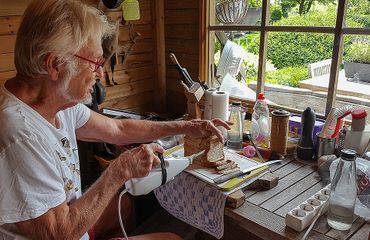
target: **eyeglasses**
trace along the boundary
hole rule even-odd
[[[103,67],[103,65],[105,61],[105,59],[104,58],[97,60],[99,61],[94,61],[86,58],[76,54],[74,56],[81,59],[89,62],[94,64],[95,66],[94,71],[92,72],[97,72],[100,67]]]

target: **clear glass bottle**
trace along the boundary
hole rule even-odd
[[[356,151],[347,149],[343,149],[341,152],[340,159],[338,165],[331,183],[331,190],[329,202],[328,224],[335,229],[344,231],[350,229],[352,225],[353,221],[354,213],[354,209],[357,192],[356,181]]]
[[[242,147],[243,135],[243,123],[241,107],[241,102],[232,102],[231,112],[230,113],[229,117],[229,121],[233,123],[233,125],[229,126],[232,128],[231,129],[227,131],[227,148],[230,149],[240,151]]]

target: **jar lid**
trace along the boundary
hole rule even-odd
[[[355,160],[357,156],[357,152],[353,150],[349,149],[345,149],[341,150],[340,158],[341,157],[343,159],[347,160],[351,160],[351,161]]]
[[[232,104],[234,106],[241,106],[241,101],[233,101]]]
[[[360,119],[365,118],[367,117],[367,113],[365,109],[361,108],[358,108],[356,109],[351,112],[352,118],[353,119]]]
[[[272,111],[272,112],[271,114],[278,117],[285,117],[290,116],[290,113],[288,111],[281,109],[276,110]]]

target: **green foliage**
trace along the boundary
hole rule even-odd
[[[281,85],[293,87],[297,87],[299,86],[299,82],[303,80],[308,79],[308,71],[306,67],[288,67],[286,68],[268,71],[266,73],[266,82],[268,83]]]
[[[366,28],[370,28],[370,14],[366,15],[364,14],[362,15],[356,15],[351,17],[352,20],[362,25]]]
[[[266,71],[266,77],[265,82],[267,83],[280,85],[292,87],[298,87],[300,81],[304,80],[309,78],[308,73],[308,71],[306,67],[288,67],[286,68]],[[256,81],[257,79],[257,68],[254,66],[248,69],[247,67],[246,74],[247,75],[246,82],[248,83],[252,81]]]
[[[271,32],[268,36],[268,47],[267,58],[273,63],[275,67],[279,69],[287,67],[302,66],[325,59],[331,58],[333,45],[334,36],[329,34],[309,33],[300,33],[292,32],[288,33],[284,32]],[[325,12],[315,12],[309,13],[303,16],[292,16],[276,22],[272,25],[299,26],[335,26],[336,16],[335,8],[330,8]],[[257,55],[259,48],[259,38],[255,38],[251,43],[247,45],[247,50]],[[348,27],[359,27],[358,23],[349,20],[346,22]],[[349,40],[346,40],[345,44],[349,44]]]
[[[348,2],[347,13],[347,19],[350,19],[366,28],[370,28],[370,1],[366,0],[352,0]]]
[[[287,12],[288,12],[293,8],[297,6],[298,6],[298,11],[299,15],[303,15],[308,13],[315,2],[325,5],[326,5],[337,2],[334,0],[282,0],[281,4],[283,7],[283,11],[284,17]]]
[[[279,5],[275,4],[270,7],[270,17],[271,23],[275,22],[279,20],[281,20],[282,16],[282,7]]]
[[[370,65],[370,42],[369,42],[363,41],[365,42],[358,42],[350,45],[346,53],[346,59],[348,59],[350,61],[361,63],[369,63]]]
[[[255,54],[258,55],[259,49],[259,45],[260,37],[259,33],[251,33],[246,37],[248,38],[246,47],[247,51]]]
[[[257,7],[255,8],[259,7],[262,7],[262,0],[252,0],[248,1],[249,8],[250,7]]]
[[[258,66],[257,68],[258,63],[244,61],[243,64],[245,71],[246,78],[246,82],[249,83],[251,81],[255,81],[257,78]]]
[[[215,38],[214,52],[222,51],[221,50],[221,45],[220,40],[219,42],[217,38]]]
[[[367,0],[350,0],[349,2],[348,0],[347,11],[347,15],[364,14],[368,15],[369,13],[370,15],[370,2]]]

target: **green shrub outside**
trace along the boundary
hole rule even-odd
[[[355,62],[360,63],[370,64],[370,41],[363,41],[365,42],[360,42],[354,43],[349,46],[345,56],[345,58],[347,61],[351,61]]]
[[[370,28],[370,14],[367,15],[363,14],[361,15],[359,15],[351,17],[352,20],[361,24],[366,28]]]
[[[347,13],[347,18],[359,23],[360,24],[364,27],[366,28],[370,28],[370,1],[368,0],[352,0],[348,2]]]
[[[273,63],[275,67],[279,69],[287,67],[300,66],[330,58],[332,54],[333,40],[334,40],[333,35],[329,34],[299,33],[291,32],[292,33],[273,32],[268,33],[268,47],[267,58]],[[298,26],[335,26],[336,16],[335,8],[330,8],[325,12],[313,12],[300,16],[290,16],[274,23],[273,25]],[[257,55],[259,48],[259,37],[251,41],[247,46],[247,50]],[[347,26],[354,27],[360,27],[360,24],[348,19]],[[350,43],[350,39],[347,39],[348,42],[344,44]]]
[[[280,5],[274,4],[275,5],[271,5],[270,10],[270,19],[271,23],[275,22],[279,20],[281,20],[282,16],[282,7]]]
[[[266,72],[266,80],[264,80],[268,83],[281,85],[293,87],[299,87],[299,82],[301,81],[309,78],[308,73],[307,67],[301,67],[287,67],[282,69],[278,69],[269,71]]]
[[[266,71],[266,77],[265,82],[267,83],[287,86],[294,87],[299,87],[299,82],[301,81],[309,78],[307,69],[308,68],[300,66],[302,67],[288,67],[281,69]],[[252,81],[256,81],[257,80],[256,75],[256,71],[254,76],[252,73],[253,70],[247,70],[247,76],[246,82],[248,83]]]

